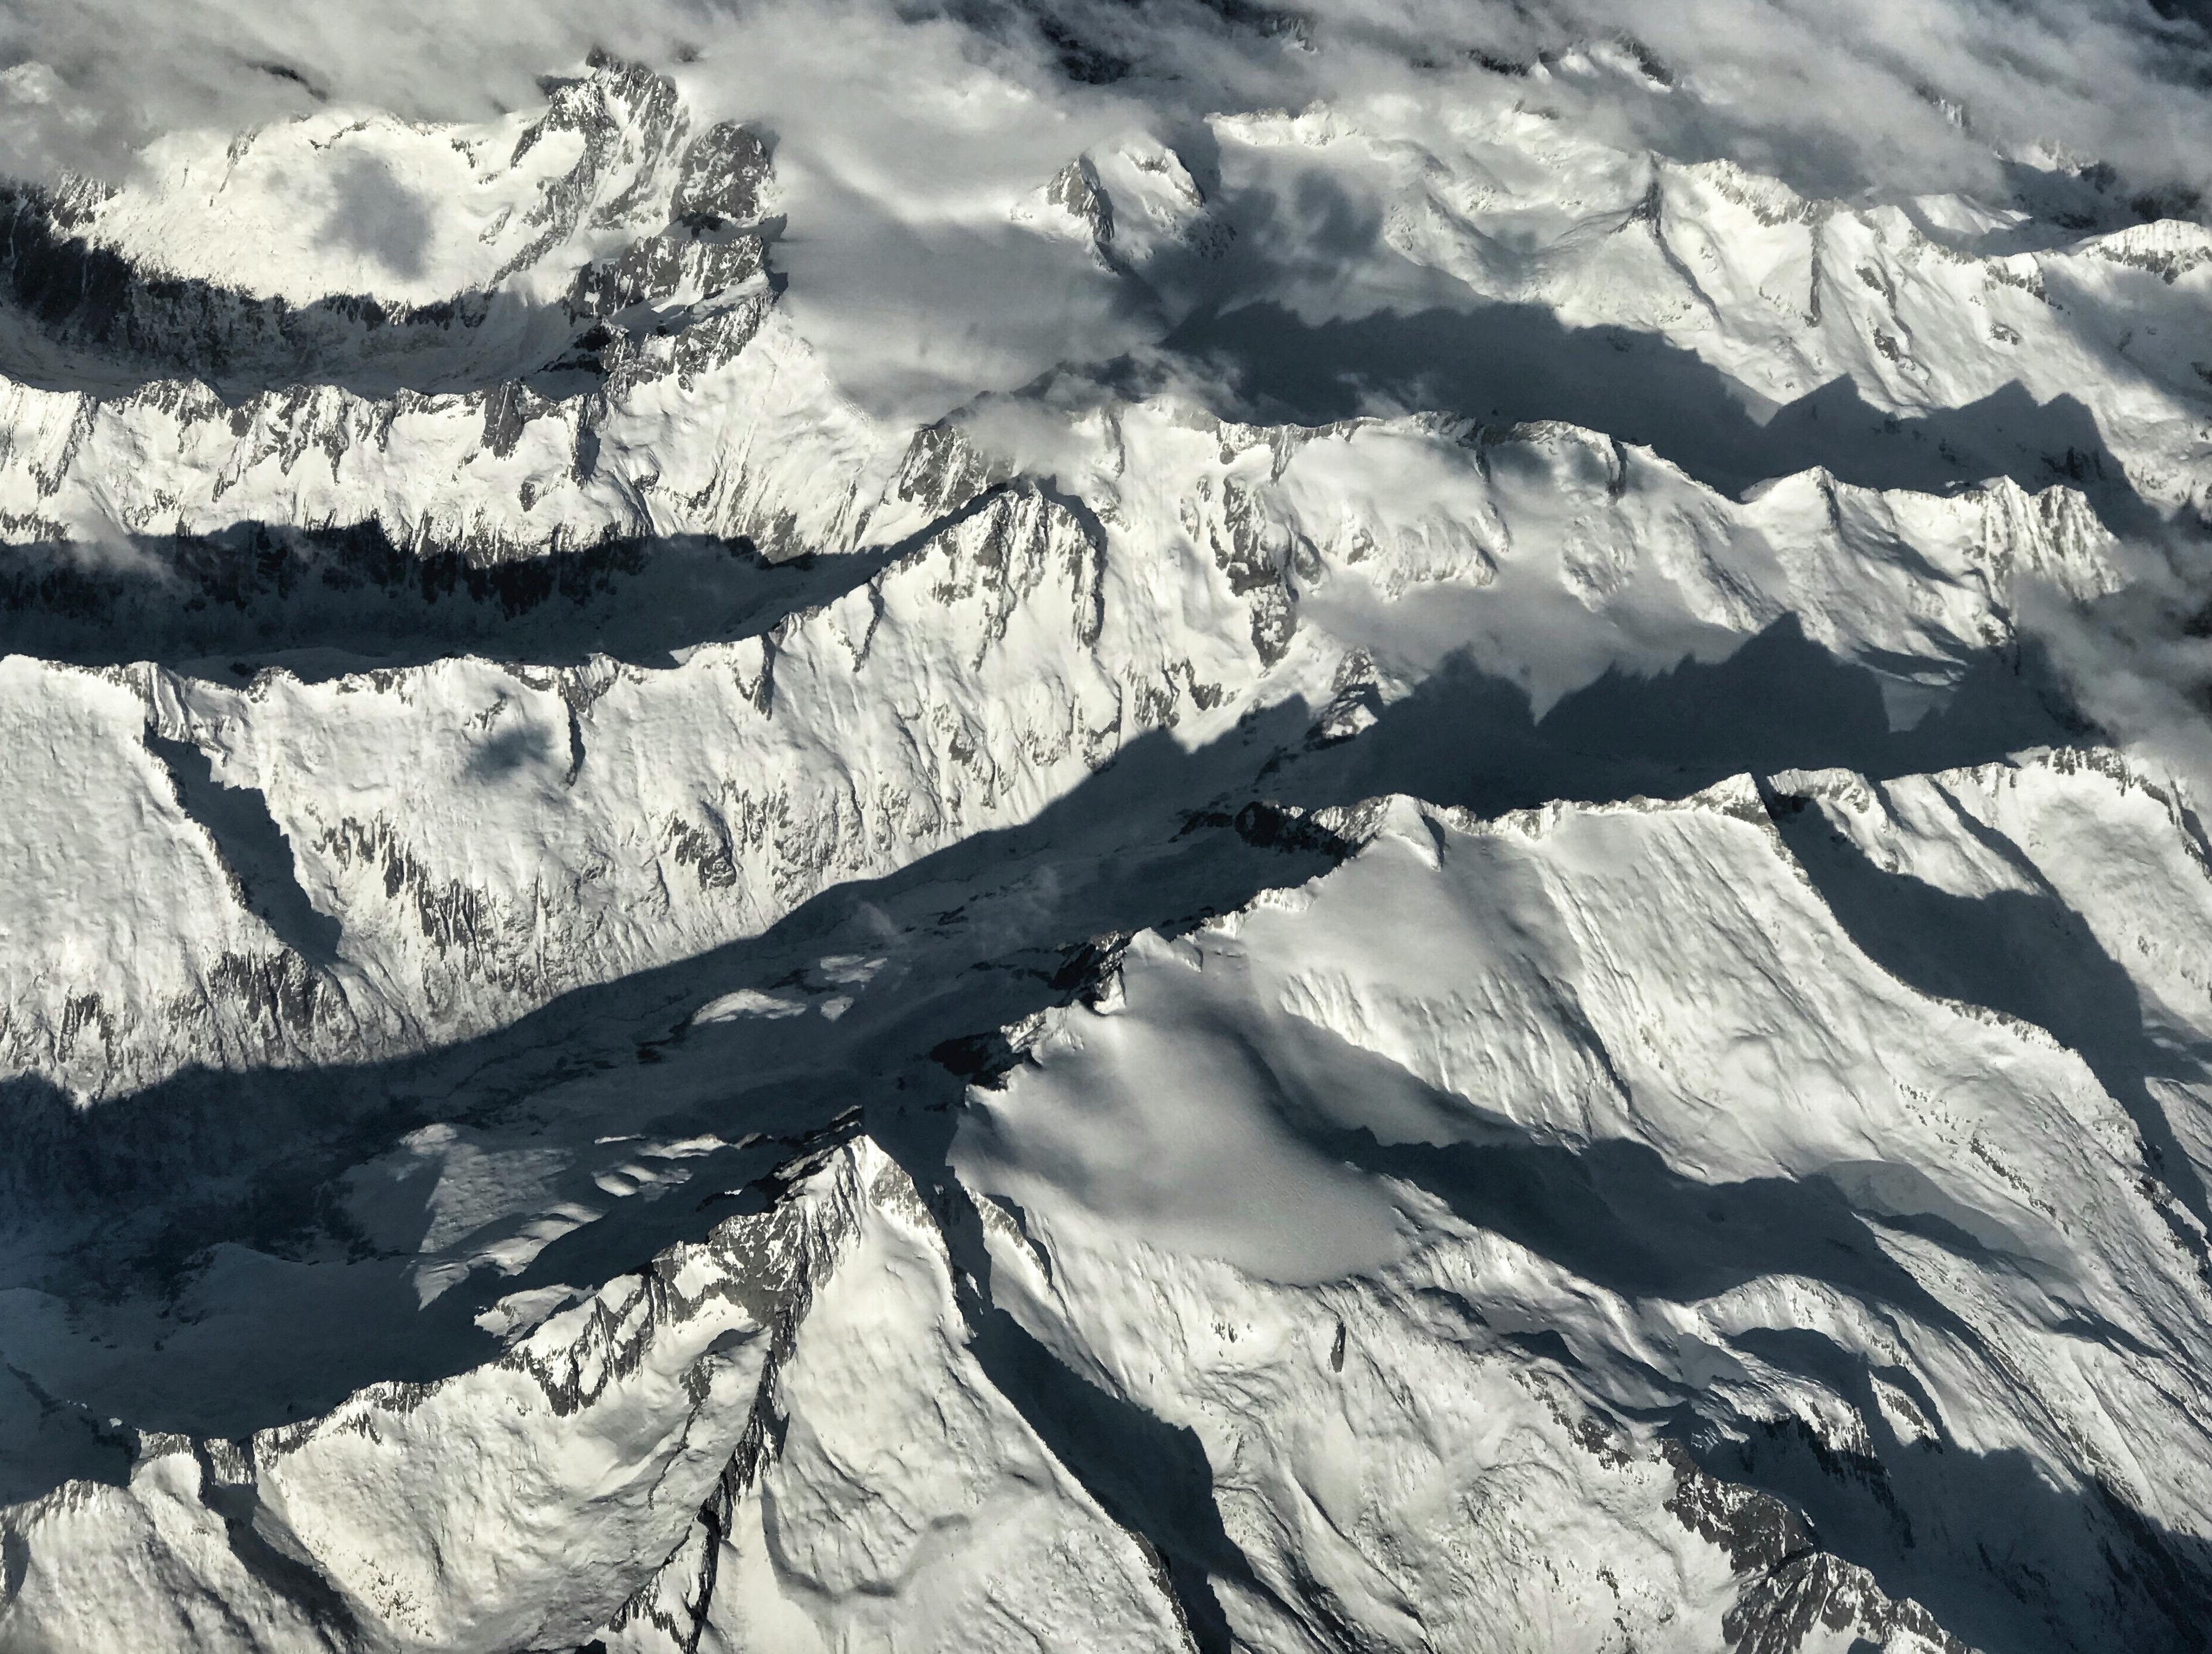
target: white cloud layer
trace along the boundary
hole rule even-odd
[[[451,5],[434,0],[387,0],[371,7],[311,0],[9,0],[0,7],[0,62],[43,66],[33,97],[5,87],[9,172],[37,173],[67,168],[112,173],[151,137],[185,128],[240,130],[331,102],[428,120],[471,120],[538,101],[538,76],[567,68],[612,27],[621,46],[641,56],[672,58],[687,38],[726,21],[726,9],[678,0],[623,6],[619,20],[584,0],[517,0],[493,6]]]
[[[1174,111],[1307,100],[1465,64],[1471,52],[1504,64],[1595,42],[1617,69],[1585,115],[1626,124],[1671,152],[1709,150],[1824,191],[1941,188],[1997,181],[1994,151],[2043,149],[2084,161],[2106,161],[2146,184],[2203,185],[2212,174],[2212,54],[2177,0],[1314,0],[1275,10],[1245,0],[515,0],[492,7],[397,0],[370,7],[288,0],[6,0],[0,15],[0,137],[9,172],[114,171],[151,136],[185,127],[239,130],[327,102],[427,119],[472,119],[534,102],[538,76],[566,70],[593,46],[666,67],[694,56],[739,84],[833,91],[849,54],[910,56],[913,77],[942,74],[949,53],[1043,86],[1054,58],[1082,59],[1092,78],[1127,69],[1117,91]]]

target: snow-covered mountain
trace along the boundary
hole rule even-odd
[[[1766,94],[1601,27],[1528,55],[1377,45],[1350,15],[1218,5],[1139,43],[1105,9],[975,7],[956,17],[838,13],[843,76],[803,52],[779,87],[766,12],[651,64],[600,51],[490,119],[434,121],[322,95],[307,114],[167,131],[111,175],[24,178],[0,202],[0,1650],[1867,1650],[2195,1649],[2212,1620],[2212,850],[2201,822],[2212,454],[2212,233],[2170,182],[1945,121],[1995,176],[1816,187]]]

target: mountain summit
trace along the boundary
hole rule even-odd
[[[641,7],[634,41],[586,45],[551,0],[496,21],[236,20],[141,20],[177,67],[137,127],[95,131],[114,51],[40,5],[1,22],[0,130],[16,155],[0,204],[0,1649],[13,1654],[963,1650],[1991,1654],[2201,1649],[2212,1614],[2212,231],[2185,168],[2206,41],[2185,9],[2021,3],[1997,67],[1963,3],[1908,26],[1836,7],[1825,69],[1796,5],[1729,0],[1632,33],[1606,5]],[[2110,122],[2079,83],[2092,68],[2166,124]]]

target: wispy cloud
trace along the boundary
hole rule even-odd
[[[2086,163],[2103,160],[2146,184],[2212,181],[2212,52],[2180,0],[1318,0],[1279,8],[1249,0],[643,0],[613,9],[588,0],[521,0],[490,8],[402,0],[368,8],[301,0],[9,0],[1,9],[0,135],[9,171],[113,170],[152,135],[186,126],[237,130],[328,102],[428,119],[470,119],[532,103],[538,76],[568,69],[593,46],[662,64],[709,57],[742,82],[834,85],[841,54],[920,41],[915,81],[939,66],[928,36],[948,27],[962,35],[961,54],[1019,79],[1026,64],[1183,112],[1372,89],[1394,77],[1553,60],[1553,97],[1592,92],[1583,114],[1674,152],[1711,150],[1826,191],[1940,188],[1996,181],[1995,152],[2040,146]]]
[[[0,82],[0,130],[9,144],[5,170],[39,176],[65,169],[110,173],[127,165],[132,151],[159,133],[192,127],[235,131],[331,103],[429,120],[475,119],[538,101],[538,77],[570,66],[596,43],[669,60],[709,30],[729,26],[734,10],[709,0],[650,0],[615,9],[576,0],[520,0],[495,6],[449,5],[433,0],[387,0],[375,6],[327,5],[313,0],[9,0],[0,9],[0,64],[41,66],[28,82]]]

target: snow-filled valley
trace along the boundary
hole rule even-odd
[[[1750,1654],[2202,1648],[2212,1606],[2212,236],[2200,203],[1941,115],[2002,182],[1841,185],[1757,135],[1725,72],[1596,27],[1523,58],[1379,44],[1340,9],[1163,8],[1170,76],[1085,5],[899,13],[854,3],[796,58],[768,8],[660,62],[597,51],[484,119],[422,119],[331,97],[245,128],[179,125],[118,170],[21,178],[0,195],[0,1651],[1727,1650]]]

